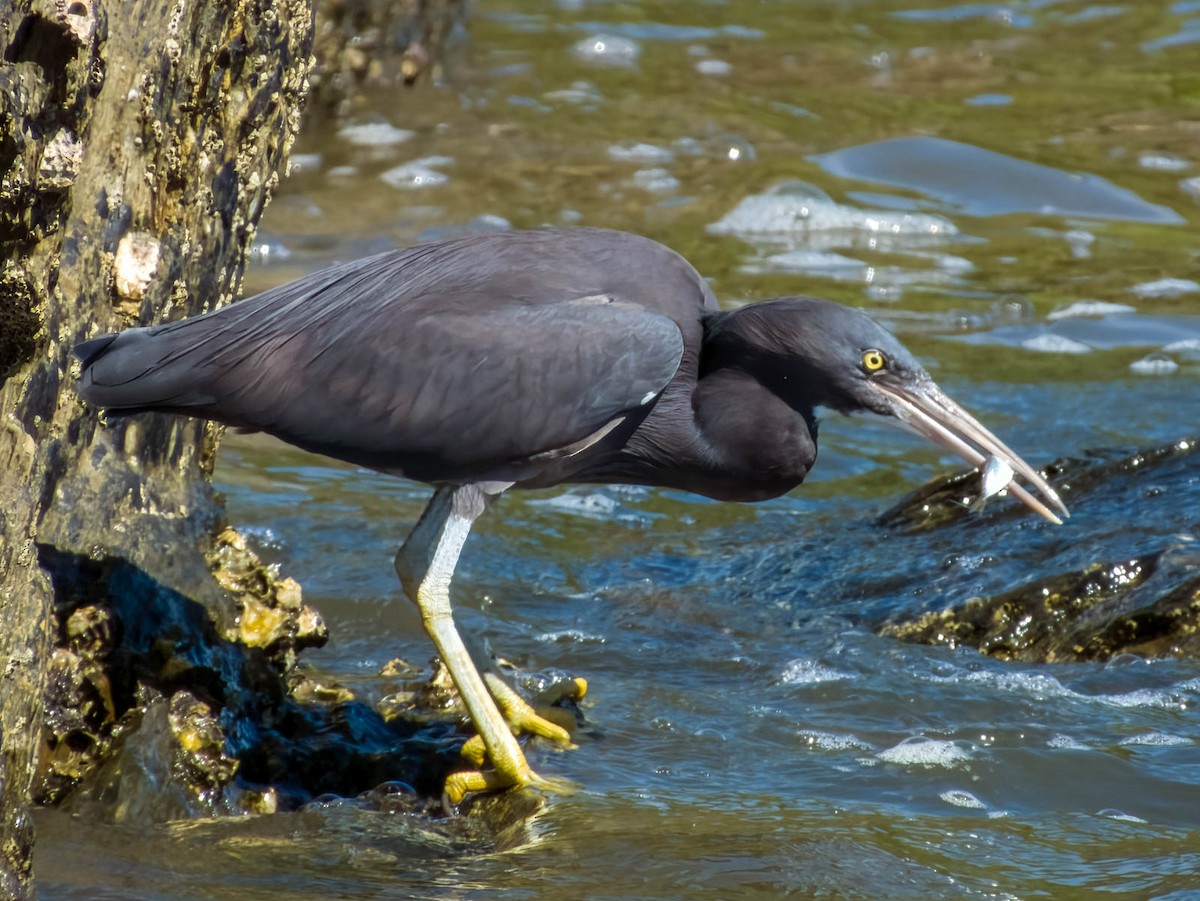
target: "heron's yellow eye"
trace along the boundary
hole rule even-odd
[[[881,371],[887,367],[887,358],[884,353],[876,349],[869,349],[863,352],[862,359],[862,364],[866,372],[874,374]]]

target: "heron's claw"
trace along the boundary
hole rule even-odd
[[[574,715],[568,710],[553,705],[564,700],[576,702],[586,694],[587,682],[581,678],[562,680],[543,690],[531,705],[495,673],[484,672],[483,677],[499,710],[514,735],[530,734],[549,739],[564,749],[575,749],[570,735],[576,724]],[[558,794],[568,794],[576,788],[575,783],[561,779],[549,779],[539,776],[522,760],[513,772],[476,769],[454,773],[447,777],[444,787],[443,805],[448,809],[459,804],[468,793],[496,791],[518,786],[527,786]],[[460,753],[475,768],[483,767],[487,759],[486,747],[482,735],[476,734],[465,742]]]
[[[448,814],[461,803],[467,794],[478,792],[494,792],[512,788],[533,788],[547,793],[566,795],[574,793],[579,787],[575,782],[562,778],[549,778],[540,776],[527,768],[517,777],[494,770],[485,771],[475,770],[452,773],[445,781],[442,799],[443,807]]]

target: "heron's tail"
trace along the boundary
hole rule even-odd
[[[189,363],[186,351],[193,341],[168,326],[134,328],[115,334],[108,334],[80,343],[73,352],[83,365],[77,388],[80,394],[89,404],[117,412],[130,413],[148,410],[170,410],[182,412],[211,403],[212,397],[205,388],[203,373]]]

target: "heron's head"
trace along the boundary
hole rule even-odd
[[[1069,513],[1054,489],[1029,465],[938,387],[925,369],[891,333],[865,313],[830,301],[804,297],[789,297],[747,306],[731,315],[743,320],[736,329],[747,343],[753,344],[762,365],[770,371],[780,393],[798,406],[826,406],[845,413],[868,412],[878,414],[933,441],[981,468],[990,456],[1003,462],[1041,494],[1049,506],[1014,481],[1010,491],[1037,513],[1058,524]]]

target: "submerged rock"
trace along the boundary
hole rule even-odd
[[[380,674],[378,702],[360,698],[352,689],[297,663],[300,650],[325,643],[327,631],[318,613],[303,603],[299,586],[259,559],[240,534],[227,528],[215,537],[208,561],[217,582],[226,592],[224,604],[206,606],[159,582],[126,559],[84,556],[41,547],[42,563],[53,576],[57,598],[58,645],[52,660],[36,799],[100,821],[148,824],[205,817],[286,812],[336,804],[408,814],[456,840],[498,849],[527,841],[526,822],[544,802],[535,792],[514,792],[468,799],[453,826],[434,826],[444,816],[441,794],[446,775],[465,766],[459,754],[469,724],[452,683],[437,660],[431,670],[392,660]],[[535,696],[557,681],[546,677],[525,686]],[[554,694],[572,718],[577,709],[561,691]]]
[[[1128,652],[1143,657],[1200,656],[1200,547],[1189,534],[1181,533],[1151,553],[1135,550],[1131,556],[1096,560],[1082,568],[1035,576],[1018,588],[988,597],[973,597],[945,609],[893,617],[876,628],[879,634],[919,643],[972,647],[1000,659],[1034,662],[1103,661]],[[1189,462],[1200,450],[1200,440],[1184,440],[1134,453],[1096,452],[1082,459],[1063,459],[1046,468],[1046,474],[1070,505],[1072,499],[1129,483],[1144,503],[1165,490],[1148,481],[1165,473],[1189,473]],[[971,515],[962,503],[977,494],[978,474],[974,472],[939,478],[914,492],[880,517],[879,523],[909,533],[940,529]],[[1001,514],[989,508],[989,516],[1027,515],[1019,504],[1009,503]],[[1107,553],[1127,541],[1119,536],[1097,544]],[[1127,547],[1140,547],[1130,537]]]

